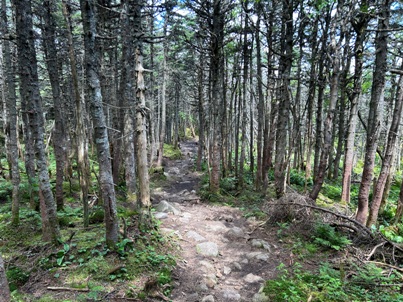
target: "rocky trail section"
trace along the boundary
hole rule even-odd
[[[246,220],[239,209],[223,206],[214,206],[202,203],[196,194],[201,174],[194,172],[194,165],[193,161],[197,147],[195,142],[181,143],[181,149],[185,159],[166,162],[165,171],[169,185],[153,194],[156,211],[154,215],[162,221],[161,230],[179,244],[181,257],[173,274],[174,286],[171,299],[176,302],[252,301],[257,302],[270,301],[261,291],[265,280],[272,277],[275,268],[284,258],[280,260],[281,253],[275,244],[267,242],[272,235],[265,233],[261,230],[257,232],[258,226],[256,220],[250,218]]]

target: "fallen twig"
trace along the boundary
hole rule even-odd
[[[89,288],[79,288],[63,287],[47,287],[48,290],[57,291],[71,291],[88,292],[89,290]]]
[[[373,255],[377,249],[377,248],[382,246],[386,244],[387,242],[388,241],[383,241],[383,242],[375,246],[366,258],[366,259],[368,262]]]
[[[392,268],[403,273],[403,268],[402,268],[392,265],[382,262],[372,261],[364,261],[367,263],[372,263],[378,265],[385,266],[391,268]]]

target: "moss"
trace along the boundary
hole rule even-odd
[[[163,155],[168,158],[172,160],[182,159],[182,154],[179,148],[176,148],[172,145],[164,144],[164,151]]]
[[[95,224],[102,223],[104,220],[104,210],[100,208],[96,208],[89,216],[89,223],[91,224]]]
[[[10,291],[14,291],[15,290],[19,287],[23,285],[28,281],[30,274],[29,272],[23,270],[22,268],[18,267],[10,267],[12,268],[8,269],[6,273],[7,277],[9,283]]]

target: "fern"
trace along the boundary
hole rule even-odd
[[[324,247],[332,249],[337,250],[337,251],[345,247],[350,244],[351,244],[351,242],[347,237],[342,235],[338,232],[336,231],[334,227],[333,227],[328,224],[318,224],[315,228],[314,234],[313,238],[315,243]]]

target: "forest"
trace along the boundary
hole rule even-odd
[[[0,0],[0,87],[2,107],[0,133],[0,301],[402,301],[403,251],[402,109],[403,105],[403,5],[401,1],[379,0]],[[213,255],[196,252],[209,259],[252,247],[241,245],[242,238],[268,253],[249,254],[249,264],[236,272],[238,261],[222,260],[213,279],[204,271],[205,288],[211,291],[186,290],[178,284],[198,283],[181,271],[183,262],[201,268],[195,259],[182,260],[180,251],[188,248],[180,235],[165,234],[167,229],[186,231],[193,225],[198,234],[190,236],[196,243],[203,238],[195,223],[200,218],[200,226],[214,228],[211,220],[219,220],[226,235],[218,240],[220,251]],[[246,287],[237,291],[226,288],[225,277]],[[265,273],[258,278],[254,260],[264,262]],[[280,255],[272,263],[265,258],[269,256]],[[309,262],[317,256],[322,264]]]

